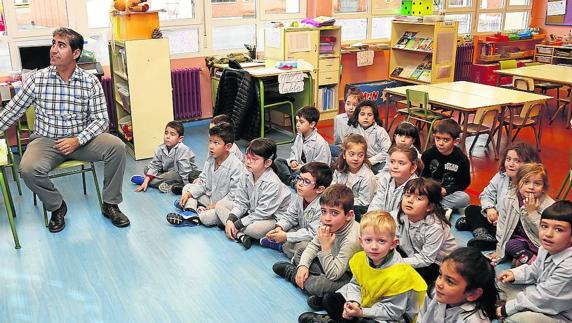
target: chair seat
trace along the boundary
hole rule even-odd
[[[438,119],[442,119],[443,115],[436,112],[430,111],[426,111],[423,109],[410,109],[409,114],[413,117],[418,118],[425,119],[429,121],[433,121]]]
[[[89,164],[89,162],[82,161],[78,160],[68,160],[58,165],[55,169],[64,169],[74,167],[78,167]]]
[[[467,125],[467,133],[472,134],[483,133],[487,132],[491,130],[491,127],[485,125],[481,125],[474,123],[470,123],[468,124]]]
[[[547,82],[541,82],[543,83],[539,83],[535,84],[535,87],[548,90],[551,89],[557,89],[562,87],[563,85],[555,83]]]
[[[519,116],[513,116],[512,119],[512,123],[514,127],[521,127],[533,125],[536,123],[534,119],[530,119],[530,117],[525,124],[524,122],[524,118],[523,118]],[[503,122],[504,120],[504,124],[509,124],[510,122],[510,116],[505,116]]]

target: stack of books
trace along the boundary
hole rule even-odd
[[[398,66],[392,71],[391,76],[418,80],[426,82],[431,82],[431,73],[432,63],[431,56],[427,55],[418,65]]]
[[[334,52],[334,46],[336,42],[336,37],[330,36],[323,36],[321,37],[320,38],[320,54],[333,54]]]
[[[415,37],[418,32],[408,32],[410,31],[404,33],[395,46],[396,48],[400,48],[416,50],[427,52],[432,52],[432,47],[433,39],[429,37],[426,38],[422,37]]]

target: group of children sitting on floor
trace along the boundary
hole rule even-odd
[[[536,151],[525,143],[513,144],[505,151],[497,173],[480,195],[481,206],[469,206],[469,197],[464,191],[470,183],[470,162],[458,146],[461,129],[453,119],[443,119],[434,124],[434,145],[421,154],[419,134],[415,126],[405,121],[397,126],[392,141],[380,122],[375,102],[362,100],[359,92],[351,89],[346,98],[346,113],[335,117],[335,145],[329,146],[316,129],[320,113],[314,107],[304,107],[296,112],[297,135],[288,159],[277,158],[277,145],[268,138],[252,139],[243,155],[235,144],[232,121],[224,115],[213,118],[209,131],[208,158],[201,172],[196,171],[193,152],[183,143],[184,127],[177,121],[166,125],[164,139],[143,176],[133,176],[132,181],[139,185],[136,191],[145,191],[149,186],[183,195],[174,204],[180,210],[167,214],[167,222],[177,226],[217,226],[224,230],[227,238],[241,243],[247,250],[255,240],[262,246],[283,252],[289,260],[274,264],[273,271],[309,294],[308,305],[315,310],[325,310],[327,314],[308,312],[299,317],[299,322],[487,322],[498,317],[510,322],[570,322],[572,318],[572,201],[553,201],[547,194],[547,174]],[[458,230],[472,230],[474,235],[466,247],[458,248],[451,232],[449,219],[453,208],[466,213],[454,224]],[[503,259],[512,259],[515,268],[502,272],[495,283],[494,265]],[[486,256],[482,252],[495,250]]]

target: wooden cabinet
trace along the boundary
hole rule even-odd
[[[534,61],[537,62],[548,64],[572,65],[572,47],[566,46],[537,45],[536,44],[535,50]]]
[[[445,82],[451,82],[454,78],[455,61],[456,55],[458,22],[454,21],[438,22],[418,22],[392,21],[390,65],[389,71],[391,79],[417,84]]]
[[[533,38],[527,39],[496,41],[487,41],[485,36],[475,36],[475,44],[474,63],[477,64],[494,63],[505,60],[517,59],[515,60],[524,59],[532,59],[535,53],[535,45],[539,43],[544,39],[544,35],[534,35]]]
[[[301,27],[269,28],[265,30],[265,59],[270,60],[295,60],[302,59],[312,65],[315,70],[311,73],[314,80],[314,104],[322,113],[320,119],[324,120],[334,118],[338,113],[338,98],[340,74],[341,43],[341,26],[329,26],[327,27],[313,28]]]
[[[134,40],[110,44],[110,58],[113,93],[116,109],[118,123],[117,128],[120,136],[127,144],[128,150],[136,160],[153,157],[155,148],[163,142],[163,136],[165,125],[173,119],[172,91],[168,39],[151,39],[147,40]]]

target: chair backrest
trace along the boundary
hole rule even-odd
[[[529,119],[534,119],[540,116],[541,115],[541,111],[544,104],[543,102],[526,102],[520,112],[520,117],[524,119],[523,122],[525,122]]]
[[[496,122],[498,114],[500,110],[500,106],[493,106],[491,107],[479,108],[476,112],[473,121],[473,123],[478,125],[481,126],[485,121],[488,118],[493,121],[493,126],[495,121]]]
[[[427,114],[429,107],[429,97],[427,92],[420,91],[416,90],[407,89],[406,92],[406,98],[408,111],[413,108],[419,108],[423,109],[426,113]]]
[[[506,69],[510,69],[517,68],[517,61],[515,60],[505,60],[499,62],[499,66],[501,70]]]
[[[513,81],[512,83],[514,88],[523,91],[531,92],[534,91],[534,80],[530,78],[524,77],[515,76],[513,77]]]
[[[32,104],[26,111],[25,114],[26,121],[28,128],[28,129],[32,130],[34,129],[35,119],[36,118],[35,113],[35,108]]]

